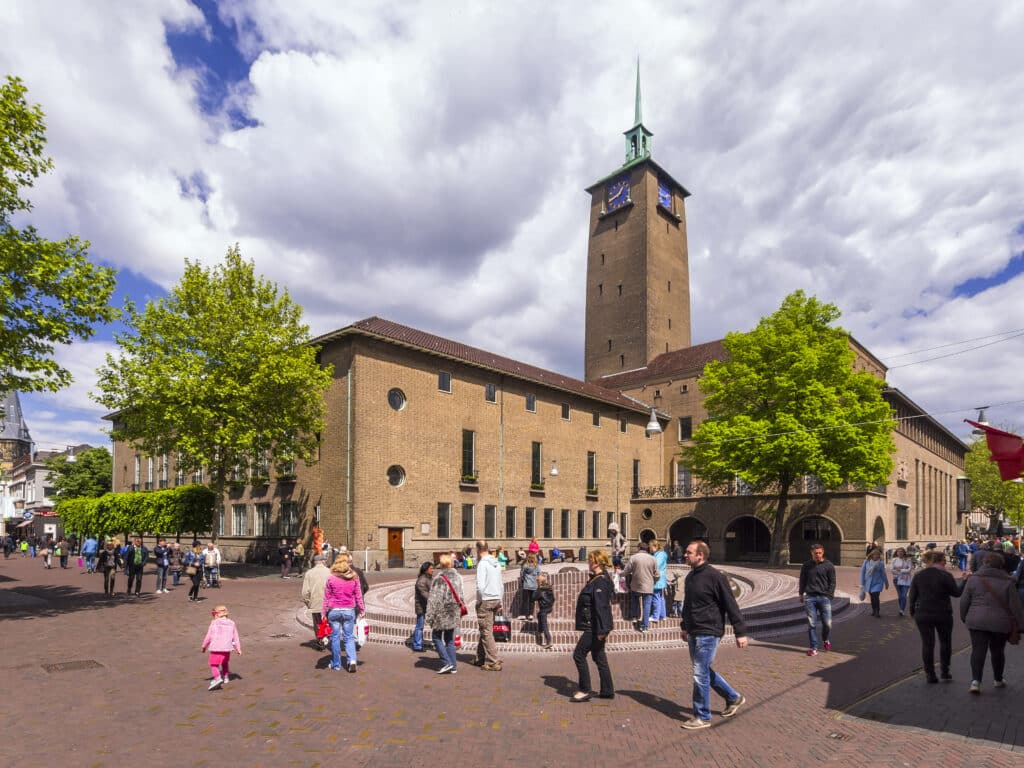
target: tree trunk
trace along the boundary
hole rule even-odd
[[[788,518],[788,501],[790,481],[784,478],[780,480],[780,487],[773,524],[769,562],[769,567],[780,568],[788,565],[790,555],[788,539],[785,535]]]

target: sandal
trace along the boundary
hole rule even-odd
[[[578,692],[572,696],[570,700],[574,703],[581,703],[586,702],[591,700],[593,694],[589,693]]]

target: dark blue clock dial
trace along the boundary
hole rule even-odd
[[[671,189],[665,182],[659,181],[659,197],[658,204],[670,212],[672,211],[672,194]]]
[[[607,187],[607,204],[608,210],[615,210],[630,201],[629,190],[629,179],[627,175],[616,179],[610,182]]]

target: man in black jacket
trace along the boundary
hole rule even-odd
[[[685,580],[682,637],[688,643],[693,669],[693,718],[683,723],[682,727],[690,730],[710,727],[710,689],[727,699],[722,713],[722,717],[732,717],[745,702],[745,698],[734,690],[721,675],[717,674],[711,667],[719,644],[724,633],[726,614],[733,626],[737,647],[742,649],[748,645],[744,622],[726,576],[706,562],[710,553],[707,544],[701,541],[691,541],[685,550],[684,558],[691,569]]]
[[[823,546],[819,543],[814,543],[810,548],[811,559],[802,565],[799,578],[799,598],[804,606],[808,623],[809,643],[808,656],[815,656],[818,652],[818,641],[816,626],[819,615],[822,625],[823,650],[827,651],[831,650],[830,636],[832,613],[832,605],[836,584],[836,576],[834,566],[831,562],[825,559]]]
[[[149,554],[148,549],[144,547],[141,538],[136,538],[133,544],[128,546],[124,558],[127,569],[128,579],[126,594],[131,594],[134,580],[134,595],[139,596],[141,589],[143,569]]]

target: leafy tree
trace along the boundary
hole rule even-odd
[[[157,534],[174,533],[179,536],[183,531],[202,532],[212,530],[215,493],[206,486],[191,485],[151,492],[108,493],[98,497],[60,498],[54,509],[60,515],[65,529],[85,534],[90,533],[97,535],[136,532]]]
[[[683,449],[683,459],[706,482],[724,484],[738,476],[757,492],[774,492],[778,499],[771,519],[772,537],[770,564],[777,567],[788,562],[789,494],[794,483],[806,474],[814,475],[828,489],[848,483],[869,487],[886,482],[893,468],[892,410],[882,397],[883,382],[867,372],[855,372],[848,334],[833,324],[840,314],[837,308],[797,291],[785,298],[780,308],[747,333],[729,333],[723,343],[729,359],[708,363],[699,383],[709,417],[693,434],[694,445]]]
[[[986,439],[982,436],[972,442],[969,450],[965,457],[965,473],[971,482],[971,502],[974,509],[983,511],[989,516],[989,531],[995,531],[1001,519],[1005,519],[1018,527],[1024,524],[1024,485],[1010,481],[1001,480],[998,466],[992,462]]]
[[[59,498],[98,497],[111,491],[112,477],[112,455],[106,447],[97,447],[84,450],[71,457],[63,453],[46,459],[45,466],[50,472],[54,490]]]
[[[256,464],[271,450],[279,473],[289,472],[292,461],[315,462],[324,416],[324,394],[332,379],[331,369],[319,366],[316,349],[308,344],[308,327],[301,322],[302,309],[283,290],[254,274],[253,264],[243,259],[237,245],[228,250],[224,262],[210,269],[187,260],[183,278],[167,297],[150,303],[139,313],[130,303],[126,310],[129,331],[117,336],[121,356],[110,355],[99,371],[97,402],[118,413],[112,434],[115,440],[125,440],[151,456],[176,453],[179,470],[189,473],[205,467],[220,504],[228,479],[244,479],[250,473],[250,459]]]
[[[107,303],[115,287],[115,271],[91,264],[87,257],[89,243],[73,236],[54,242],[41,237],[33,226],[15,227],[14,216],[27,214],[33,206],[21,193],[52,168],[52,160],[44,155],[45,129],[41,107],[26,104],[26,89],[19,78],[8,77],[0,87],[0,322],[0,391],[56,391],[72,382],[71,373],[53,359],[54,346],[92,337],[95,323],[111,322],[119,313]]]

